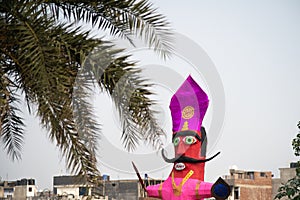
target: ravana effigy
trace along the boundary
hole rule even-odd
[[[214,183],[204,182],[205,163],[217,156],[220,152],[209,158],[206,158],[206,153],[207,139],[205,130],[202,124],[203,119],[207,110],[209,104],[209,100],[207,95],[191,76],[188,77],[179,88],[173,96],[170,103],[170,107],[173,125],[172,141],[175,149],[175,154],[174,158],[169,158],[165,155],[165,151],[162,149],[162,155],[165,161],[169,163],[173,163],[173,168],[168,178],[163,183],[156,185],[151,185],[146,188],[146,191],[149,197],[154,197],[166,200],[190,200],[214,197],[219,200],[228,198],[230,191],[230,187],[221,177]]]

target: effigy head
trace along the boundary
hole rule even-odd
[[[175,159],[166,159],[167,162],[201,162],[200,160],[205,159],[206,139],[206,134],[204,129],[202,126],[202,122],[209,104],[208,96],[202,89],[194,80],[190,75],[183,83],[172,97],[171,99],[170,106],[172,121],[173,129],[172,127],[173,135],[172,139],[175,149]]]

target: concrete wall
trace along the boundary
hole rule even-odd
[[[0,187],[0,198],[3,197],[4,197],[4,188],[2,187]]]
[[[290,179],[294,178],[296,175],[296,168],[279,168],[280,172],[280,178],[274,178],[272,181],[272,187],[273,185],[272,192],[272,198],[273,200],[278,192],[278,188],[284,184]],[[288,200],[288,198],[281,198],[281,200]]]
[[[36,196],[37,190],[35,185],[22,185],[18,186],[15,186],[14,189],[14,198],[20,200],[27,199],[25,198],[32,197]]]
[[[26,196],[27,188],[26,186],[15,186],[14,197],[15,199],[22,200],[26,200]]]
[[[273,200],[278,192],[278,188],[281,186],[281,182],[280,178],[274,178],[272,181],[272,198]],[[283,198],[280,200],[287,200],[287,198]]]
[[[279,168],[280,172],[280,179],[282,183],[285,183],[290,179],[296,176],[296,168]]]
[[[79,194],[79,187],[82,187],[78,185],[66,185],[64,186],[56,186],[57,190],[57,195],[60,196],[67,196],[71,197],[73,195],[75,199],[80,199]]]

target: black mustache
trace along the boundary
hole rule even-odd
[[[169,163],[181,162],[192,163],[203,163],[211,160],[220,154],[220,152],[217,153],[211,157],[207,159],[196,159],[188,157],[182,155],[175,157],[171,159],[170,159],[165,156],[164,149],[162,149],[162,156],[165,161]]]

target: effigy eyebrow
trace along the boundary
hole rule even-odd
[[[178,137],[181,136],[193,136],[197,138],[201,143],[202,141],[202,139],[196,132],[192,131],[182,131],[175,133],[173,136],[172,140],[173,140]]]

